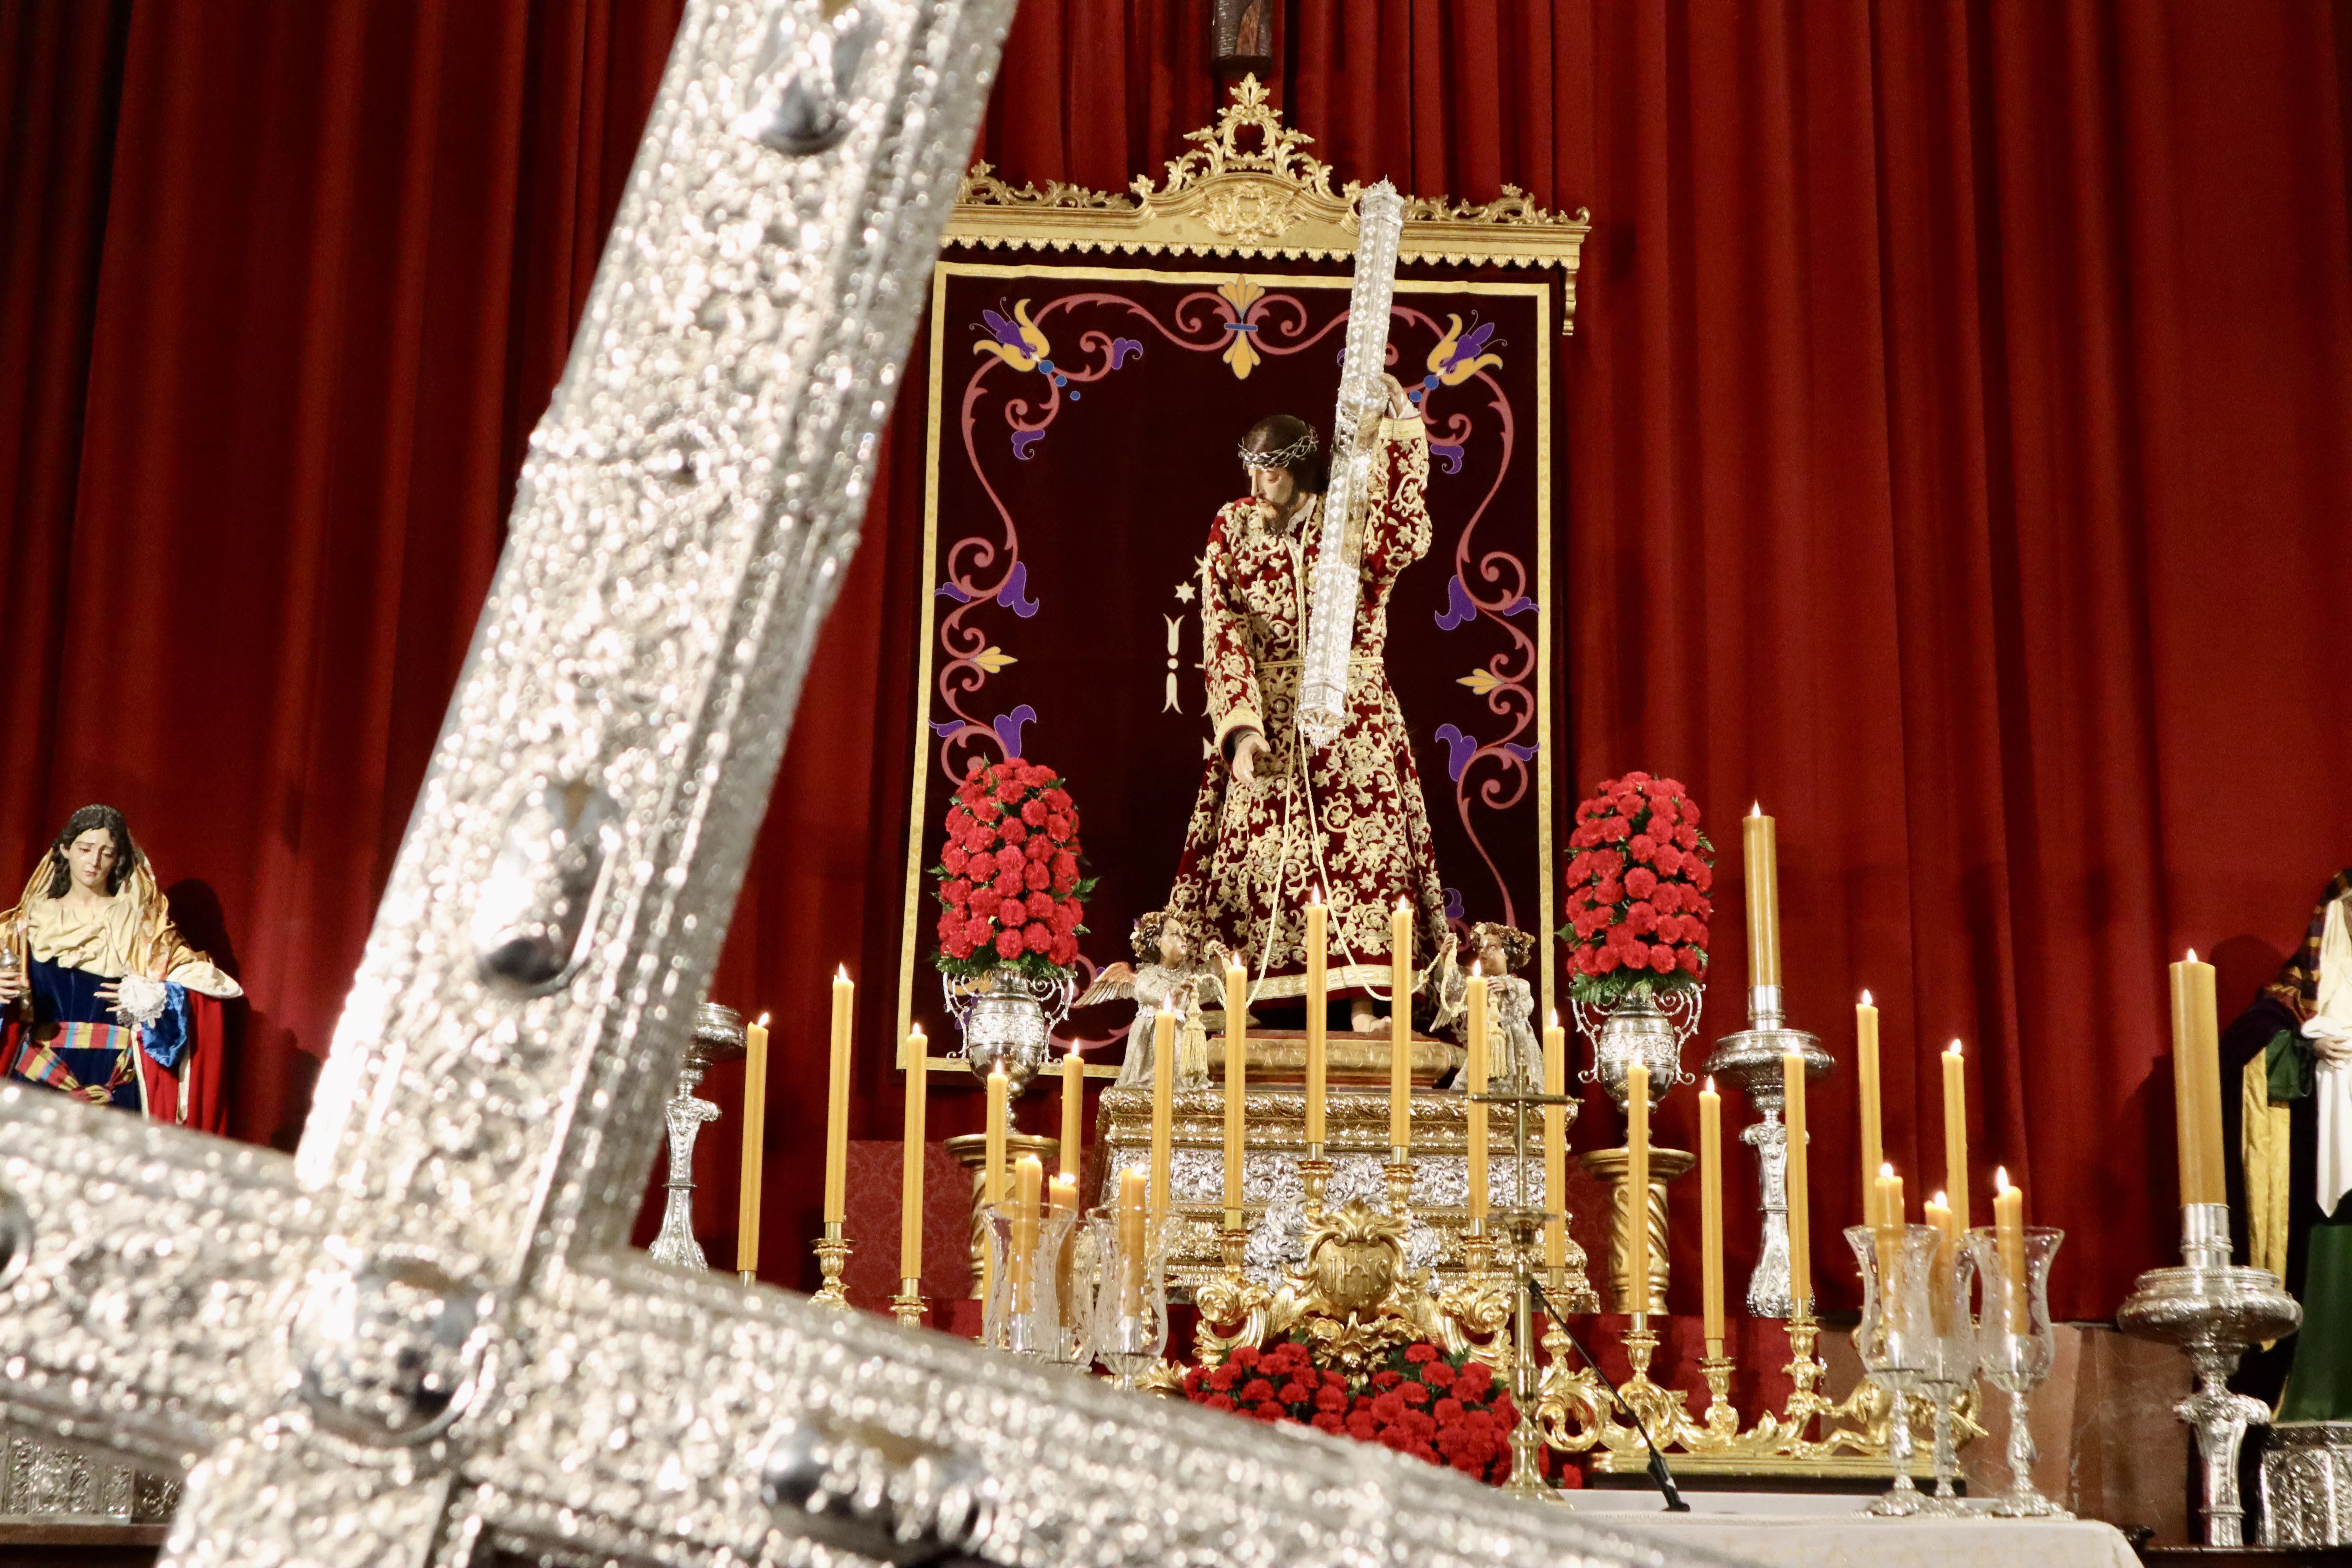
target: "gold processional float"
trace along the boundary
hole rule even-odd
[[[1897,1478],[1881,1511],[1937,1511],[1910,1479],[1934,1473],[1948,1507],[1954,1447],[1975,1436],[1975,1374],[2012,1394],[2010,1512],[2057,1511],[2032,1490],[2022,1397],[2048,1369],[2047,1267],[2058,1233],[2022,1229],[2021,1192],[2003,1182],[1995,1226],[1969,1231],[1964,1079],[1957,1044],[1945,1058],[1948,1173],[1923,1225],[1906,1225],[1898,1180],[1881,1161],[1874,1006],[1856,1009],[1865,1223],[1848,1231],[1864,1278],[1863,1381],[1842,1397],[1828,1394],[1812,1300],[1805,1121],[1806,1084],[1832,1065],[1815,1037],[1788,1026],[1780,985],[1773,822],[1759,810],[1743,820],[1750,1027],[1726,1037],[1706,1061],[1696,1154],[1652,1145],[1650,1114],[1685,1073],[1679,1054],[1698,1019],[1699,984],[1618,986],[1607,1005],[1577,1008],[1600,1083],[1624,1119],[1624,1144],[1579,1155],[1612,1207],[1608,1271],[1630,1376],[1612,1391],[1573,1343],[1564,1319],[1601,1308],[1567,1223],[1565,1033],[1554,1014],[1543,1035],[1539,1084],[1512,1067],[1491,1078],[1494,988],[1527,985],[1501,970],[1396,970],[1393,994],[1458,989],[1465,1044],[1418,1036],[1396,1008],[1389,1039],[1326,1034],[1317,905],[1308,907],[1307,1028],[1251,1031],[1239,966],[1226,970],[1224,1006],[1156,1011],[1151,1088],[1112,1087],[1100,1097],[1101,1203],[1082,1210],[1079,1193],[1085,1069],[1075,1049],[1052,1065],[1046,1041],[1073,989],[996,975],[947,987],[966,1038],[958,1056],[933,1059],[919,1026],[908,1032],[898,1320],[921,1323],[922,1155],[929,1069],[950,1062],[985,1074],[987,1131],[947,1142],[974,1173],[974,1249],[986,1343],[1054,1363],[1102,1365],[1122,1384],[1170,1394],[1184,1374],[1166,1358],[1167,1298],[1189,1296],[1197,1314],[1194,1363],[1211,1370],[1269,1344],[1300,1344],[1318,1368],[1347,1379],[1415,1342],[1507,1377],[1516,1409],[1508,1489],[1556,1496],[1537,1462],[1549,1450],[1605,1473],[1643,1469],[1654,1445],[1681,1473]],[[1513,188],[1484,206],[1340,188],[1249,77],[1159,186],[1139,176],[1132,197],[1062,184],[1013,189],[980,164],[966,177],[946,234],[948,245],[1360,260],[1363,216],[1380,203],[1389,278],[1397,259],[1559,268],[1568,333],[1587,214],[1549,215]],[[1724,1312],[1721,1112],[1714,1075],[1730,1078],[1761,1114],[1740,1136],[1758,1151],[1763,1198],[1760,1260],[1747,1291],[1750,1317],[1786,1321],[1789,1392],[1777,1409],[1738,1411]],[[1700,1184],[1704,1404],[1652,1376],[1664,1301],[1669,1183],[1696,1167]],[[835,979],[819,1300],[843,1308],[852,984]],[[1060,1137],[1013,1131],[1009,1102],[1050,1065],[1060,1080]],[[748,1102],[739,1267],[756,1269],[761,1103]],[[673,1163],[707,1116],[674,1101]],[[1967,1304],[1971,1260],[1990,1302],[1980,1331]],[[1937,1461],[1914,1454],[1909,1431],[1933,1421]],[[1399,910],[1392,952],[1412,952],[1411,914]],[[1497,1110],[1504,1113],[1505,1157],[1489,1158]],[[756,1065],[764,1056],[764,1028],[742,1040]]]

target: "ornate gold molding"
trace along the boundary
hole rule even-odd
[[[1058,181],[1013,187],[986,163],[975,164],[961,184],[943,243],[966,247],[1319,259],[1353,255],[1357,241],[1356,203],[1362,188],[1352,182],[1334,193],[1330,167],[1304,150],[1314,139],[1285,124],[1254,74],[1244,76],[1213,125],[1186,134],[1195,147],[1168,163],[1163,184],[1139,174],[1128,194],[1099,192]],[[1559,268],[1564,282],[1563,334],[1572,334],[1581,245],[1591,231],[1589,210],[1559,215],[1542,209],[1524,192],[1507,184],[1497,200],[1483,204],[1405,196],[1400,261]]]

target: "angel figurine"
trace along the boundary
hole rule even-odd
[[[1495,1047],[1489,1063],[1490,1080],[1531,1090],[1541,1085],[1541,1046],[1532,1023],[1534,1002],[1530,983],[1517,973],[1534,954],[1534,940],[1528,932],[1501,923],[1482,921],[1468,925],[1458,937],[1448,935],[1432,969],[1432,992],[1438,1003],[1433,1029],[1451,1027],[1466,1041],[1466,997],[1468,975],[1459,950],[1466,948],[1469,961],[1487,982],[1489,1022]]]
[[[1165,909],[1147,913],[1135,921],[1130,942],[1140,967],[1120,963],[1107,966],[1074,1005],[1081,1007],[1130,996],[1139,1005],[1129,1031],[1129,1047],[1117,1081],[1118,1086],[1149,1086],[1153,1071],[1151,1050],[1155,1018],[1161,1007],[1174,1007],[1180,1019],[1175,1077],[1179,1088],[1203,1088],[1208,1081],[1206,1033],[1199,1018],[1204,1000],[1215,998],[1220,966],[1212,961],[1220,956],[1198,942],[1183,917]]]

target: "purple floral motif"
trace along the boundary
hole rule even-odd
[[[1465,734],[1454,724],[1449,722],[1438,726],[1433,732],[1434,738],[1446,744],[1448,754],[1447,770],[1450,780],[1458,784],[1478,750],[1478,742],[1475,736]]]
[[[960,605],[970,603],[973,596],[953,582],[945,582],[933,591],[934,596],[947,598]]]
[[[1025,563],[1016,561],[993,599],[998,607],[1010,608],[1018,616],[1024,619],[1034,617],[1040,607],[1037,601],[1028,596],[1026,589],[1027,567]]]
[[[1024,703],[1017,706],[1008,713],[999,715],[991,721],[991,726],[1003,750],[1005,758],[1016,758],[1022,755],[1022,732],[1024,726],[1036,721],[1037,716],[1034,707]]]
[[[1446,608],[1433,616],[1436,625],[1442,630],[1450,632],[1475,619],[1478,612],[1459,575],[1447,579],[1446,593]]]

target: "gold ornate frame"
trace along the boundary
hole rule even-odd
[[[1333,191],[1330,167],[1302,150],[1314,139],[1285,124],[1255,75],[1244,75],[1213,125],[1186,134],[1197,146],[1167,164],[1163,184],[1139,174],[1131,184],[1132,195],[1095,191],[1058,181],[1012,188],[985,162],[974,165],[961,184],[943,241],[945,246],[1319,259],[1352,256],[1357,241],[1356,182]],[[1399,261],[1559,268],[1563,281],[1561,334],[1573,334],[1580,251],[1591,227],[1589,210],[1556,215],[1537,205],[1527,193],[1507,184],[1496,200],[1482,205],[1406,195]]]

